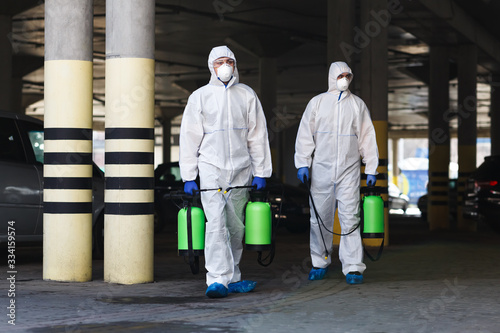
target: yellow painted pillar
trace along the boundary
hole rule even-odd
[[[463,218],[463,205],[466,180],[476,168],[476,152],[477,130],[477,98],[476,93],[477,77],[477,50],[475,45],[463,45],[459,47],[458,66],[458,107],[457,111],[458,123],[458,161],[459,167],[458,190],[458,208],[457,213],[458,225],[458,229],[464,231],[476,231],[478,222]]]
[[[93,4],[91,0],[62,0],[57,2],[49,1],[45,4],[45,69],[44,174],[43,279],[70,282],[83,282],[91,280],[92,274],[92,76],[92,40]]]
[[[387,169],[388,163],[388,109],[387,88],[388,84],[387,73],[387,25],[377,23],[378,34],[371,36],[371,41],[363,50],[361,54],[361,71],[358,73],[354,72],[354,80],[360,82],[360,96],[366,104],[370,111],[373,124],[375,128],[379,153],[379,163],[377,179],[377,186],[382,187],[382,197],[384,200],[384,218],[385,238],[384,245],[389,245],[388,204],[388,173]],[[360,6],[361,26],[363,27],[374,22],[370,13],[388,10],[388,0],[372,0],[370,1],[362,1]],[[363,243],[367,246],[378,246],[382,243],[380,239],[365,239]],[[361,169],[361,186],[366,186],[366,177],[363,166]],[[339,233],[340,229],[337,217],[335,221],[334,231]],[[334,236],[334,244],[339,244],[339,236]],[[352,90],[356,86],[351,86]]]
[[[431,46],[430,51],[430,74],[429,97],[429,129],[428,133],[429,137],[428,141],[429,147],[429,166],[428,173],[429,177],[428,188],[428,212],[427,217],[430,230],[450,228],[449,213],[449,179],[448,171],[450,159],[450,141],[449,124],[448,119],[445,115],[449,108],[449,66],[448,51],[446,46]]]
[[[126,284],[153,282],[153,266],[154,162],[154,0],[107,0],[106,5],[106,96],[105,135],[105,167],[106,183],[105,192],[104,263],[104,280],[108,282]]]

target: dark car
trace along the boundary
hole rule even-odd
[[[305,188],[283,184],[278,178],[272,177],[267,180],[268,199],[271,204],[273,214],[275,219],[279,221],[281,226],[285,226],[290,232],[303,232],[308,230],[309,226],[309,216],[308,193]],[[155,232],[161,231],[167,225],[175,225],[177,220],[177,216],[182,200],[171,198],[169,194],[175,192],[182,192],[184,187],[180,174],[179,162],[172,162],[158,165],[155,171]]]
[[[20,243],[27,242],[43,242],[43,183],[44,129],[43,124],[40,120],[23,115],[8,112],[0,111],[0,215],[7,221],[15,221],[16,241]],[[94,254],[102,255],[104,240],[103,230],[104,226],[104,174],[94,163],[93,168],[93,244]],[[0,245],[8,241],[7,223],[0,223]]]
[[[154,192],[155,207],[154,220],[154,229],[156,233],[162,231],[167,224],[174,225],[177,220],[177,216],[179,209],[176,204],[168,195],[173,192],[183,191],[183,185],[184,187],[180,174],[179,162],[172,162],[158,165],[155,170],[154,175],[155,179]]]
[[[449,213],[449,217],[450,221],[456,220],[457,212],[458,188],[457,190],[458,184],[458,180],[452,178],[448,180],[448,195]],[[427,221],[428,201],[428,194],[425,194],[418,199],[417,205],[419,209],[421,214],[421,218],[425,221]]]
[[[302,186],[295,186],[283,183],[277,177],[270,177],[267,181],[268,198],[271,204],[275,220],[279,221],[279,225],[284,227],[289,231],[293,233],[299,233],[308,231],[310,226],[310,213],[308,192],[304,185]]]
[[[500,155],[485,157],[485,160],[478,168],[468,179],[466,183],[464,202],[463,217],[483,221],[489,224],[495,231],[500,232]]]

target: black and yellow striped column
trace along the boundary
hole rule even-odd
[[[364,48],[361,57],[361,71],[358,73],[354,72],[354,80],[359,80],[361,89],[360,96],[368,107],[375,130],[379,154],[379,166],[377,169],[377,186],[382,187],[382,197],[384,201],[384,225],[385,235],[384,246],[389,245],[388,200],[388,99],[387,49],[387,26],[379,25],[379,33],[373,36],[369,45]],[[373,0],[371,1],[362,1],[360,9],[361,13],[361,26],[365,27],[368,23],[374,21],[370,13],[388,10],[388,0]],[[366,239],[363,241],[365,246],[380,246],[382,240],[378,239]],[[361,187],[366,187],[366,176],[364,173],[364,167],[361,167]],[[334,231],[338,233],[340,230],[338,221],[336,216]],[[334,236],[334,244],[338,244],[340,240],[338,236]]]
[[[490,126],[491,148],[491,155],[500,155],[500,131],[497,130],[500,129],[500,73],[492,74],[490,85],[491,85],[490,100],[490,113],[491,121]]]
[[[44,131],[45,135],[44,148],[44,199],[43,280],[70,281],[82,282],[91,280],[92,274],[92,76],[92,48],[93,0],[60,0],[45,2],[45,102]]]
[[[382,191],[381,196],[384,202],[384,245],[389,245],[389,223],[388,219],[389,215],[388,198],[388,154],[389,156],[388,147],[388,122],[381,120],[373,120],[373,123],[376,133],[377,144],[379,152],[379,165],[377,169],[378,174],[376,186],[381,187]],[[366,246],[380,246],[382,240],[367,238],[363,241]],[[367,177],[364,173],[364,166],[361,167],[361,178],[362,180],[361,187],[366,187],[366,181]]]
[[[365,48],[361,54],[361,71],[358,76],[358,80],[361,80],[361,97],[367,105],[370,111],[373,124],[375,128],[379,153],[379,165],[376,185],[383,188],[382,195],[384,202],[384,222],[385,236],[384,245],[389,245],[388,185],[388,92],[387,53],[387,25],[377,25],[380,29],[378,34],[374,34],[369,45]],[[361,27],[375,24],[372,15],[373,11],[377,13],[389,10],[388,4],[388,0],[375,0],[371,1],[362,1],[360,6],[361,14]],[[380,239],[365,239],[364,244],[370,246],[380,246]],[[366,186],[366,175],[364,175],[364,168],[362,168],[362,182],[361,187]]]
[[[153,282],[153,267],[154,161],[154,10],[154,0],[106,0],[106,69],[105,164],[106,185],[105,190],[105,215],[104,280],[108,282],[126,284]]]
[[[428,207],[427,217],[430,230],[450,228],[449,214],[448,173],[450,158],[450,140],[449,123],[445,113],[449,108],[449,68],[448,49],[444,46],[431,46],[430,51],[430,74],[429,97],[429,123],[428,130],[429,156]]]
[[[458,64],[458,107],[457,111],[458,123],[458,161],[459,167],[458,190],[458,210],[457,208],[458,229],[464,231],[476,231],[477,224],[474,220],[464,219],[462,214],[463,208],[465,185],[467,179],[476,168],[476,152],[477,130],[476,90],[477,80],[477,50],[475,45],[462,45],[459,47]]]

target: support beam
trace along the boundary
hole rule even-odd
[[[266,116],[270,144],[272,157],[273,172],[277,177],[281,177],[283,174],[282,141],[282,130],[281,123],[277,113],[277,63],[275,57],[259,57],[259,78],[260,100]]]
[[[373,124],[375,128],[379,153],[379,163],[377,179],[377,185],[384,188],[382,195],[384,202],[384,213],[385,235],[384,245],[389,245],[388,212],[388,96],[388,67],[387,50],[388,46],[387,25],[381,23],[374,19],[373,13],[388,12],[388,0],[361,1],[361,25],[365,30],[369,32],[370,41],[363,50],[361,57],[361,72],[357,79],[354,72],[354,80],[362,80],[361,81],[361,92],[360,96],[364,101],[370,111]],[[377,239],[369,240],[365,240],[365,244],[371,246],[379,246],[381,241]],[[366,176],[362,166],[362,182],[361,186],[366,186]]]
[[[432,0],[419,0],[419,2],[429,9],[429,10],[449,24],[452,27],[468,39],[472,43],[482,50],[497,63],[500,63],[500,41],[483,27],[480,23],[474,19],[464,10],[452,0],[442,0],[438,1]]]
[[[93,0],[61,0],[45,2],[45,118],[44,189],[43,280],[86,282],[92,279],[92,89],[92,40],[93,18]]]
[[[476,231],[477,227],[477,222],[463,218],[462,212],[464,197],[465,183],[467,179],[476,168],[476,155],[477,151],[476,147],[477,137],[477,98],[476,94],[477,78],[477,50],[475,45],[468,44],[459,46],[458,63],[458,107],[457,111],[458,123],[458,161],[459,167],[458,190],[458,207],[457,211],[458,217],[458,229],[464,231]]]
[[[450,229],[449,212],[449,203],[448,172],[450,160],[450,143],[449,120],[445,115],[449,109],[449,58],[448,49],[444,46],[431,46],[430,51],[430,73],[429,96],[429,128],[428,133],[429,155],[429,165],[428,174],[429,178],[428,189],[428,212],[427,216],[430,230],[443,229]]]
[[[327,20],[327,64],[337,61],[343,61],[353,66],[355,57],[357,54],[357,49],[354,43],[355,11],[355,6],[356,2],[351,0],[328,0],[327,7],[327,14],[328,18],[336,18]]]
[[[491,155],[500,155],[500,131],[497,129],[500,129],[500,74],[493,74],[491,84],[491,93],[490,97],[491,101],[490,106],[490,113],[491,121],[490,125],[491,131]]]
[[[106,100],[105,131],[106,139],[105,148],[106,178],[105,201],[106,208],[105,225],[104,280],[108,282],[126,284],[153,282],[153,267],[154,159],[154,35],[155,0],[106,0]]]

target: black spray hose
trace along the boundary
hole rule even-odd
[[[278,229],[281,218],[283,200],[281,200],[278,213],[278,218],[276,222],[277,223],[271,222],[273,223],[272,227],[271,240],[271,248],[269,253],[266,257],[262,259],[262,251],[258,251],[258,257],[257,261],[261,266],[266,267],[270,265],[273,261],[275,256],[276,244],[275,240],[276,238],[276,233]],[[282,191],[281,198],[284,198],[284,189],[282,185]],[[273,216],[272,217],[271,221],[275,220]],[[272,208],[271,211],[272,213]]]
[[[326,227],[317,210],[314,202],[310,188],[311,186],[311,182],[304,175],[304,182],[307,186],[309,196],[316,218],[320,223],[319,228],[320,233],[325,249],[325,258],[326,260],[329,254],[330,256],[330,254],[326,245],[323,234],[321,226],[328,232],[334,235],[341,236],[346,236],[351,234],[358,229],[361,223],[361,222],[356,225],[356,227],[349,232],[344,234],[340,233],[336,233],[330,230]]]

